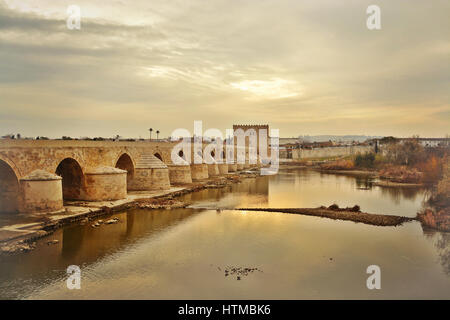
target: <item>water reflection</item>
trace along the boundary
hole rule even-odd
[[[424,234],[427,238],[434,246],[438,255],[439,262],[443,268],[443,271],[450,277],[450,233],[430,231],[431,230],[424,230]]]
[[[39,241],[36,250],[27,254],[0,258],[0,298],[59,298],[66,299],[125,298],[191,298],[246,299],[351,298],[450,298],[449,234],[424,232],[416,221],[400,227],[378,227],[311,217],[262,212],[249,213],[226,210],[219,212],[197,208],[264,207],[312,207],[335,202],[341,206],[360,204],[363,210],[370,212],[414,215],[421,206],[425,193],[419,189],[381,188],[373,185],[369,178],[326,174],[305,170],[290,170],[275,176],[250,179],[223,189],[208,189],[185,195],[184,200],[191,202],[193,208],[169,210],[131,210],[113,215],[120,219],[120,223],[93,228],[89,225],[68,227],[57,231],[48,239],[58,239],[59,243],[47,246],[46,239]],[[367,266],[371,264],[379,264],[383,271],[383,292],[369,292],[365,286]],[[239,281],[225,277],[217,268],[227,266],[256,267],[264,271]],[[73,264],[81,266],[83,276],[81,291],[65,289],[66,267]]]
[[[368,190],[372,189],[374,180],[372,177],[366,176],[355,176],[355,180],[357,188],[357,189]]]
[[[266,176],[264,177],[254,178],[245,180],[240,183],[229,186],[225,188],[217,189],[207,189],[197,192],[185,195],[183,200],[192,204],[190,208],[222,208],[245,207],[266,207],[269,200],[269,185],[270,177]]]
[[[158,232],[165,232],[172,227],[186,219],[198,213],[198,211],[187,209],[175,209],[170,211],[166,210],[159,210],[145,211],[144,215],[142,210],[130,210],[126,212],[109,216],[119,218],[120,222],[116,224],[104,225],[98,228],[93,228],[89,225],[80,225],[67,227],[58,230],[48,238],[38,241],[36,249],[26,254],[0,257],[0,298],[16,298],[24,294],[23,286],[32,288],[35,283],[46,283],[48,279],[64,277],[67,266],[72,264],[77,265],[88,265],[102,259],[112,253],[126,248],[143,238],[147,239],[157,236]],[[58,240],[57,244],[47,245],[48,239]]]
[[[418,195],[422,195],[422,201],[425,201],[426,197],[426,193],[424,189],[419,187],[379,187],[381,191],[382,194],[388,196],[397,204],[398,204],[403,200],[414,200]]]
[[[268,207],[318,207],[323,205],[327,206],[335,203],[342,207],[359,205],[363,211],[381,214],[392,214],[415,217],[418,209],[426,196],[425,190],[418,188],[387,188],[373,185],[373,178],[366,175],[355,176],[341,175],[319,172],[306,169],[290,169],[285,171],[281,171],[278,175],[270,177],[270,181],[269,185],[270,191],[268,203]]]

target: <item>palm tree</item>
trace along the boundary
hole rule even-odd
[[[151,128],[149,129],[150,133],[150,139],[151,141],[151,137],[153,129],[154,128]]]
[[[156,132],[157,136],[157,140],[159,140],[159,135],[160,131],[158,129]]]

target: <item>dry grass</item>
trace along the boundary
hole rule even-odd
[[[410,168],[406,166],[387,165],[385,168],[380,170],[380,178],[387,179],[393,182],[404,183],[421,183],[423,178],[423,173],[419,172],[416,168]]]
[[[325,163],[320,166],[322,169],[329,170],[350,170],[355,168],[354,163],[354,161],[349,159],[341,159],[339,160],[333,161]]]

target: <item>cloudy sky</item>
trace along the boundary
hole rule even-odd
[[[356,134],[409,136],[414,135],[437,137],[450,133],[450,1],[313,0],[69,0],[0,0],[0,134],[20,133],[24,136],[101,136],[148,137],[148,128],[160,129],[162,136],[168,136],[176,128],[192,129],[194,120],[203,120],[204,128],[230,128],[232,124],[263,123],[280,129],[280,135],[286,137],[304,134]],[[381,7],[381,30],[369,31],[366,26],[366,9],[372,3]],[[81,9],[81,30],[69,30],[66,25],[68,5],[78,5]]]

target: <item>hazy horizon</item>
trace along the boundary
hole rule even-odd
[[[90,2],[86,0],[68,1],[33,0],[29,1],[0,0],[0,135],[20,133],[24,137],[111,137],[117,134],[124,137],[149,138],[148,128],[161,131],[160,137],[169,137],[175,128],[185,128],[192,132],[194,120],[203,120],[203,129],[216,128],[224,131],[234,124],[269,124],[270,128],[280,130],[280,137],[296,137],[300,135],[346,135],[443,137],[450,132],[450,23],[448,17],[450,2],[437,0],[431,4],[423,1],[397,2],[383,0],[338,2],[330,0],[309,1],[287,0],[270,0],[235,2],[225,0],[203,1],[134,1],[132,5],[120,0]],[[372,4],[380,5],[382,29],[371,31],[366,28],[366,8]],[[74,4],[81,7],[81,30],[67,30],[67,7]]]

